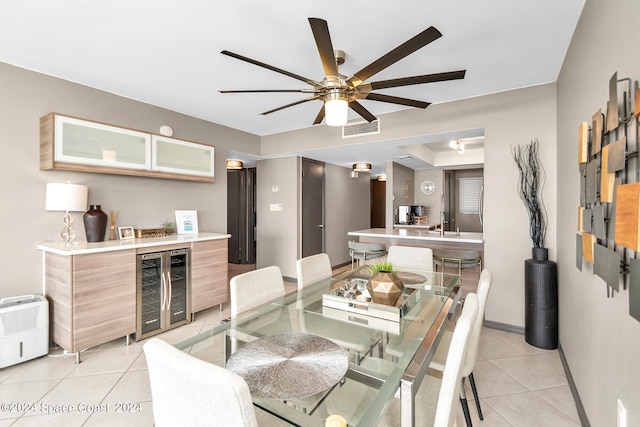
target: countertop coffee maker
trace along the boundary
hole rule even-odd
[[[426,217],[426,210],[425,206],[417,205],[398,205],[398,224],[407,225],[417,224],[417,218],[421,218]]]

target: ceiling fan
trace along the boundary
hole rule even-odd
[[[374,61],[350,77],[341,75],[337,67],[344,62],[344,52],[334,50],[326,21],[318,18],[308,18],[324,69],[325,77],[322,81],[316,81],[238,54],[225,50],[220,53],[282,74],[307,83],[313,88],[296,90],[224,90],[220,93],[249,93],[294,92],[311,94],[307,98],[261,113],[265,115],[313,100],[321,100],[324,104],[312,124],[320,124],[326,117],[326,124],[332,126],[343,126],[347,121],[349,107],[369,122],[376,120],[375,116],[360,104],[358,100],[365,99],[426,109],[431,103],[372,92],[375,90],[460,79],[464,78],[466,70],[462,70],[400,78],[373,82],[365,82],[372,76],[442,36],[436,28],[430,27]]]

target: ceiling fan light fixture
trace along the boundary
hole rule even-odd
[[[359,163],[354,163],[352,167],[353,171],[358,172],[370,172],[371,168],[371,164],[369,163],[361,162]]]
[[[238,170],[243,168],[243,162],[239,160],[227,160],[226,163],[226,169],[231,170]]]
[[[327,126],[344,126],[348,120],[348,102],[346,93],[341,89],[331,89],[326,93],[324,106],[325,110],[325,118]]]

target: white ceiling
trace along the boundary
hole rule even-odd
[[[79,0],[22,0],[0,2],[0,61],[61,78],[258,135],[266,135],[310,126],[322,105],[320,101],[312,101],[265,116],[259,113],[302,99],[308,95],[296,93],[220,94],[219,89],[304,89],[306,85],[298,80],[219,54],[225,49],[317,81],[323,78],[323,70],[307,18],[314,17],[327,19],[334,48],[346,51],[346,63],[340,67],[341,73],[349,76],[428,27],[435,26],[444,36],[377,74],[371,81],[466,69],[466,79],[383,90],[386,94],[437,103],[552,82],[556,80],[585,0],[452,0],[356,1],[240,0],[226,2],[206,0],[113,0],[106,2]],[[375,115],[407,108],[363,99],[362,104]],[[351,112],[350,120],[359,117]]]

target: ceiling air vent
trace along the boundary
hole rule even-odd
[[[362,121],[358,122],[350,123],[342,127],[342,138],[348,138],[367,135],[380,134],[380,119],[370,122]]]

